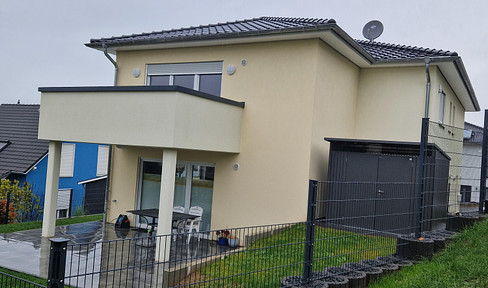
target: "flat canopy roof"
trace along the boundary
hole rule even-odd
[[[345,151],[369,153],[389,154],[404,155],[418,155],[420,148],[420,142],[414,142],[390,141],[381,140],[359,139],[333,138],[324,137],[324,140],[336,145],[334,145],[336,150]],[[428,143],[428,148],[437,150],[444,155],[447,159],[451,160],[451,158],[441,149],[434,143]]]

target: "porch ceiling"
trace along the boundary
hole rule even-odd
[[[177,86],[118,86],[114,87],[83,87],[39,88],[41,99],[39,127],[39,139],[59,141],[67,141],[136,146],[186,149],[235,153],[240,152],[241,120],[244,103],[214,96]]]

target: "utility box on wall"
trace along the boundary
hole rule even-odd
[[[418,191],[418,169],[419,143],[325,138],[330,143],[328,180],[326,189],[319,194],[318,217],[327,219],[327,223],[351,229],[355,228],[376,230],[398,234],[406,234],[414,232],[416,226]],[[448,182],[450,158],[434,144],[428,144],[427,160],[424,170],[424,191],[422,208],[422,231],[443,229],[443,220],[431,220],[445,218],[448,211],[449,186]]]

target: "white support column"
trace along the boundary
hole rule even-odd
[[[173,149],[164,149],[162,159],[162,172],[161,177],[160,198],[159,207],[158,224],[157,235],[170,235],[172,231],[172,215],[174,196],[177,155],[177,151]],[[157,242],[157,260],[161,261],[165,261],[169,260],[170,246],[172,237],[167,237],[165,238],[159,238]]]
[[[48,160],[47,169],[46,184],[43,216],[42,235],[44,237],[51,237],[55,236],[55,229],[56,213],[58,192],[59,180],[60,167],[61,153],[62,142],[58,141],[50,141],[49,144]]]

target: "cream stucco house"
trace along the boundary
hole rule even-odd
[[[429,71],[431,90],[427,114],[436,121],[442,112],[444,123],[462,127],[465,111],[476,111],[480,109],[461,58],[454,52],[365,41],[354,40],[332,20],[264,17],[255,19],[127,36],[91,40],[86,46],[102,51],[110,60],[116,54],[116,85],[112,87],[79,87],[41,88],[41,105],[39,137],[50,141],[50,156],[49,163],[43,236],[52,236],[54,232],[54,216],[59,166],[60,142],[65,141],[112,144],[107,203],[107,222],[130,210],[140,208],[159,208],[158,234],[170,234],[171,212],[173,205],[188,207],[195,205],[204,207],[203,230],[305,220],[309,179],[327,180],[328,144],[323,137],[349,138],[419,142],[421,121],[426,109],[426,57],[430,58]]]

